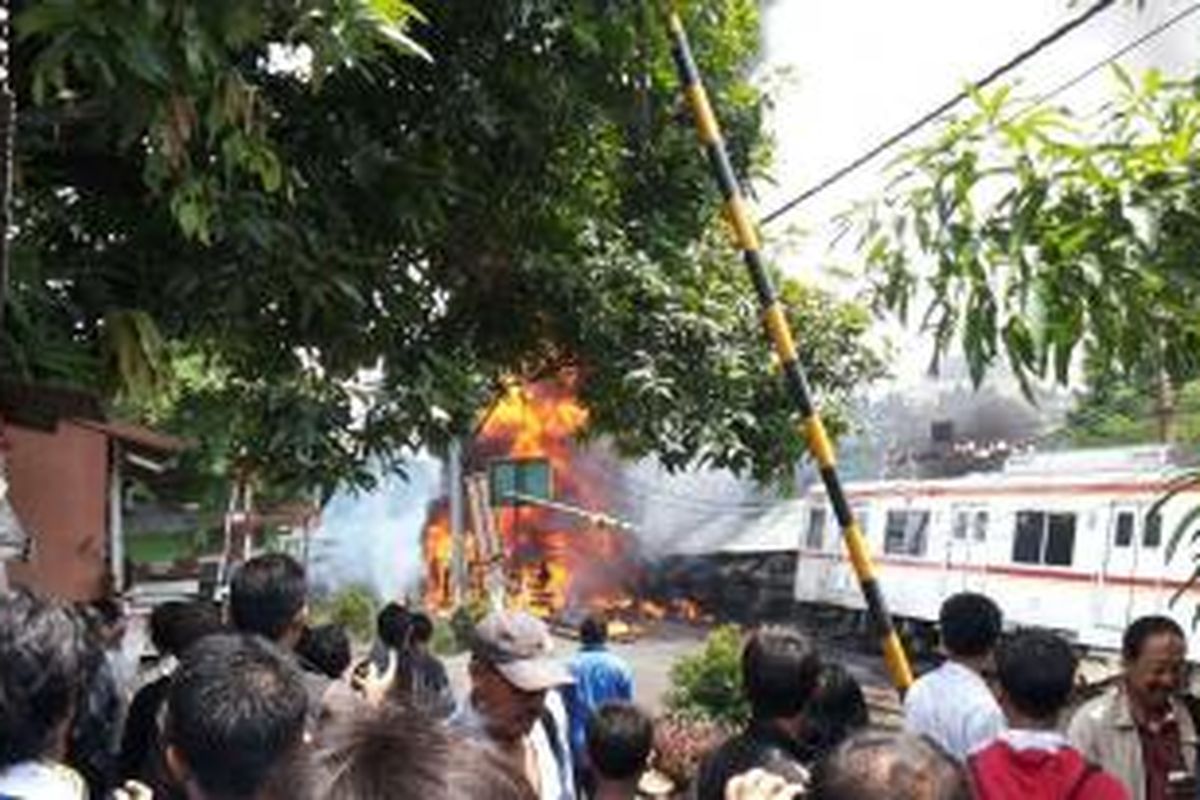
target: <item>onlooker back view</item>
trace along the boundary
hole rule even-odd
[[[88,790],[81,776],[65,765],[65,732],[81,690],[81,669],[86,654],[82,628],[66,607],[20,591],[0,597],[0,797],[33,798],[40,800],[84,800]]]
[[[904,703],[905,726],[910,731],[930,737],[960,762],[976,747],[994,738],[1006,726],[1003,715],[983,676],[990,668],[993,650],[1001,632],[1002,618],[1000,610],[992,600],[984,595],[969,592],[954,595],[943,603],[939,616],[940,631],[947,660],[943,665],[918,679],[906,695]]]
[[[1068,704],[1074,684],[1076,660],[1069,646],[1063,639],[1048,631],[1029,630],[1020,633],[998,647],[996,656],[1000,703],[1010,726],[996,740],[973,753],[968,762],[977,800],[1127,800],[1129,793],[1116,778],[1085,759],[1057,729],[1060,716]]]

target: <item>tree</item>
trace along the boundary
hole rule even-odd
[[[802,449],[768,360],[745,279],[713,241],[718,205],[682,106],[662,34],[644,5],[523,0],[435,4],[422,22],[399,2],[301,3],[326,15],[351,9],[363,36],[331,40],[292,3],[125,3],[131,22],[114,7],[60,0],[50,21],[32,4],[20,16],[23,104],[38,104],[21,133],[20,231],[9,368],[101,385],[117,366],[130,404],[207,443],[200,458],[219,470],[235,460],[274,483],[301,488],[370,483],[372,464],[398,465],[404,451],[466,430],[505,378],[575,368],[596,434],[608,434],[629,454],[659,453],[670,467],[709,462],[764,479],[785,479]],[[688,6],[688,20],[743,175],[764,164],[760,96],[747,81],[759,42],[754,0],[708,0]],[[883,371],[864,343],[867,315],[812,289],[789,283],[785,290],[793,323],[805,333],[815,386],[832,401]],[[313,71],[282,69],[274,55],[285,44],[289,54],[313,51]],[[166,76],[142,60],[146,53],[169,53]],[[196,29],[206,52],[198,61],[190,54]],[[195,374],[183,379],[166,367],[182,363]],[[430,58],[413,57],[415,39]]]
[[[1137,84],[1119,68],[1120,91],[1097,117],[1075,119],[1064,110],[1014,101],[1007,89],[975,97],[975,111],[945,125],[931,144],[911,150],[898,162],[896,180],[886,196],[859,210],[861,255],[876,286],[878,305],[905,316],[914,297],[930,297],[922,325],[932,333],[939,355],[958,338],[977,382],[998,358],[1005,358],[1028,392],[1030,379],[1051,376],[1065,384],[1081,347],[1108,369],[1153,376],[1174,388],[1197,375],[1200,336],[1200,276],[1195,259],[1200,241],[1200,174],[1193,144],[1200,124],[1200,102],[1195,81],[1169,81],[1151,70]]]
[[[1119,372],[1093,358],[1085,358],[1082,372],[1085,389],[1077,398],[1066,418],[1060,436],[1073,445],[1087,447],[1139,444],[1154,441],[1190,446],[1200,445],[1200,380],[1186,381],[1164,398],[1159,390],[1158,376],[1151,374],[1127,374]]]

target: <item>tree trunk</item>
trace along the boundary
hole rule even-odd
[[[1176,437],[1176,422],[1175,387],[1165,370],[1160,370],[1155,388],[1155,414],[1157,421],[1157,431],[1158,441],[1163,444],[1173,444]]]

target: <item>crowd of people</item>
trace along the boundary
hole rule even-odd
[[[873,728],[862,689],[852,675],[795,629],[765,626],[747,635],[741,658],[742,691],[751,711],[748,723],[702,759],[691,785],[677,789],[654,779],[655,725],[634,702],[634,673],[609,647],[604,620],[591,616],[580,626],[581,648],[569,661],[557,659],[546,623],[522,611],[495,611],[477,622],[471,635],[467,686],[457,698],[445,667],[429,648],[434,628],[428,615],[391,603],[378,614],[375,647],[357,664],[343,628],[307,625],[305,571],[287,555],[265,555],[246,562],[233,577],[225,609],[200,601],[163,603],[149,616],[150,637],[159,657],[153,667],[133,671],[121,656],[121,610],[104,603],[80,609],[18,589],[0,598],[0,800],[148,800],[353,800],[494,798],[498,800],[625,800],[674,793],[699,800],[810,798],[817,800],[1082,800],[1195,798],[1196,721],[1182,693],[1187,638],[1169,617],[1145,617],[1125,632],[1122,675],[1105,691],[1075,709],[1077,662],[1070,644],[1052,631],[1023,630],[1004,637],[1002,613],[988,597],[964,592],[945,601],[939,620],[946,661],[917,680],[904,699],[904,730]]]

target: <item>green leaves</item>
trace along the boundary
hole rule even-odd
[[[341,69],[360,69],[398,55],[430,57],[407,33],[407,24],[420,18],[413,7],[401,0],[303,0],[297,3],[232,0],[142,2],[138,0],[49,0],[25,5],[14,21],[26,60],[31,99],[63,126],[65,135],[113,136],[123,156],[144,159],[144,177],[150,189],[165,196],[183,235],[209,245],[219,236],[224,206],[248,176],[269,194],[283,188],[288,171],[278,149],[279,115],[263,99],[272,78],[271,46],[283,45],[311,55],[316,68],[309,77],[314,88]]]
[[[1191,345],[1200,329],[1200,293],[1181,275],[1192,274],[1199,239],[1194,233],[1200,195],[1193,145],[1200,125],[1200,103],[1188,82],[1170,81],[1153,70],[1138,81],[1117,69],[1121,91],[1101,117],[1076,123],[1049,106],[1023,107],[1004,90],[974,96],[976,111],[946,124],[932,145],[914,149],[898,162],[901,171],[885,197],[855,215],[864,236],[860,250],[867,273],[875,281],[877,306],[905,316],[910,300],[926,292],[937,354],[958,342],[977,384],[1002,352],[1028,394],[1034,378],[1067,383],[1081,347],[1095,348],[1114,358],[1123,369],[1153,362],[1178,382],[1196,373],[1197,359]]]
[[[671,467],[711,464],[785,484],[802,452],[741,266],[720,237],[719,201],[682,110],[666,41],[653,14],[639,4],[558,4],[519,0],[426,4],[426,20],[396,0],[47,1],[70,12],[27,20],[20,56],[38,68],[16,73],[46,85],[42,106],[24,112],[18,246],[28,259],[20,294],[28,327],[5,333],[21,347],[0,354],[42,375],[70,371],[78,383],[116,389],[101,377],[108,368],[147,388],[165,380],[169,390],[118,394],[127,409],[203,443],[187,457],[192,474],[223,479],[234,460],[254,466],[266,484],[301,491],[371,483],[371,467],[397,468],[410,448],[439,446],[470,427],[503,380],[573,369],[597,435],[611,436],[626,453],[657,454]],[[685,11],[740,174],[751,175],[767,156],[761,130],[763,99],[748,79],[760,38],[754,0],[703,0]],[[866,313],[809,287],[781,283],[790,318],[803,338],[807,368],[837,430],[839,406],[852,390],[882,373],[881,359],[865,345]],[[109,313],[134,311],[153,321],[168,355],[158,374],[135,321],[118,347],[105,351]],[[417,38],[433,60],[412,57],[395,31]]]

